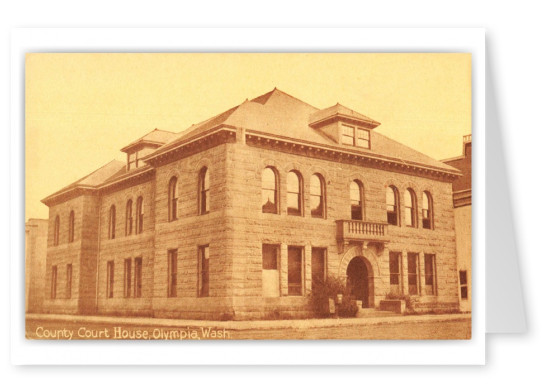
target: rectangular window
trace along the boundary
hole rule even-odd
[[[107,298],[113,298],[114,277],[114,261],[109,261],[107,264]]]
[[[199,247],[199,282],[198,293],[199,297],[209,297],[209,247],[210,246],[207,245]]]
[[[390,284],[390,289],[391,293],[398,294],[402,294],[401,285],[401,262],[402,254],[398,252],[389,252],[389,262]]]
[[[67,264],[66,269],[66,298],[69,299],[71,298],[72,284],[72,264]]]
[[[303,247],[288,247],[288,294],[291,296],[303,296]]]
[[[418,254],[414,253],[408,253],[408,291],[409,295],[418,295],[419,291],[418,286],[419,286],[418,271]]]
[[[436,295],[436,275],[435,254],[425,254],[425,295]]]
[[[326,278],[326,256],[327,252],[326,248],[317,248],[313,247],[312,250],[311,264],[312,276],[312,290],[324,283]]]
[[[279,263],[280,246],[272,244],[262,244],[262,264],[263,268],[262,273],[262,281],[263,297],[280,297],[280,286]]]
[[[348,126],[346,125],[342,125],[342,144],[350,145],[354,145],[354,127]]]
[[[52,266],[51,285],[51,299],[56,299],[57,287],[57,266]]]
[[[279,246],[270,244],[262,244],[262,250],[263,270],[278,270],[278,250]]]
[[[142,259],[143,258],[139,257],[135,259],[134,272],[135,276],[134,293],[134,297],[139,298],[142,296]]]
[[[177,250],[173,249],[168,251],[168,297],[177,297]]]
[[[132,262],[131,258],[128,258],[124,260],[124,297],[127,298],[131,297],[132,279]]]
[[[369,130],[360,128],[357,128],[357,135],[356,144],[357,146],[366,148],[370,148],[370,134]]]
[[[468,290],[467,275],[467,271],[465,270],[460,270],[459,274],[460,280],[461,299],[468,299]]]
[[[128,153],[127,156],[127,170],[129,170],[134,167],[138,167],[138,152],[134,152],[136,153]]]

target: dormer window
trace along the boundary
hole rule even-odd
[[[342,130],[341,135],[341,143],[344,145],[350,145],[370,149],[370,132],[368,129],[342,124],[341,127]]]
[[[130,153],[127,154],[127,171],[135,167],[138,167],[138,151]]]

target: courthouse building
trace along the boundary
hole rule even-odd
[[[339,104],[320,110],[276,89],[178,133],[154,130],[121,149],[127,156],[126,162],[113,161],[42,200],[49,208],[45,312],[220,319],[252,319],[275,315],[303,316],[309,313],[308,296],[313,286],[331,275],[346,279],[355,297],[367,308],[376,308],[389,293],[410,295],[418,311],[459,310],[458,272],[452,182],[461,175],[460,171],[388,138],[375,130],[381,123]]]

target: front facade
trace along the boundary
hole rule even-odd
[[[43,200],[50,210],[46,275],[46,312],[216,319],[255,319],[277,316],[309,316],[308,296],[314,286],[330,275],[346,279],[354,295],[366,308],[376,308],[389,294],[411,296],[416,311],[457,310],[459,306],[457,258],[452,182],[461,175],[459,171],[387,138],[374,130],[380,123],[340,105],[320,110],[276,89],[179,133],[154,130],[121,150],[127,154],[127,162],[114,161]]]

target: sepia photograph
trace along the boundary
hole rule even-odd
[[[472,98],[470,53],[26,53],[25,64],[25,338],[49,340],[369,340],[471,340],[471,256]]]

